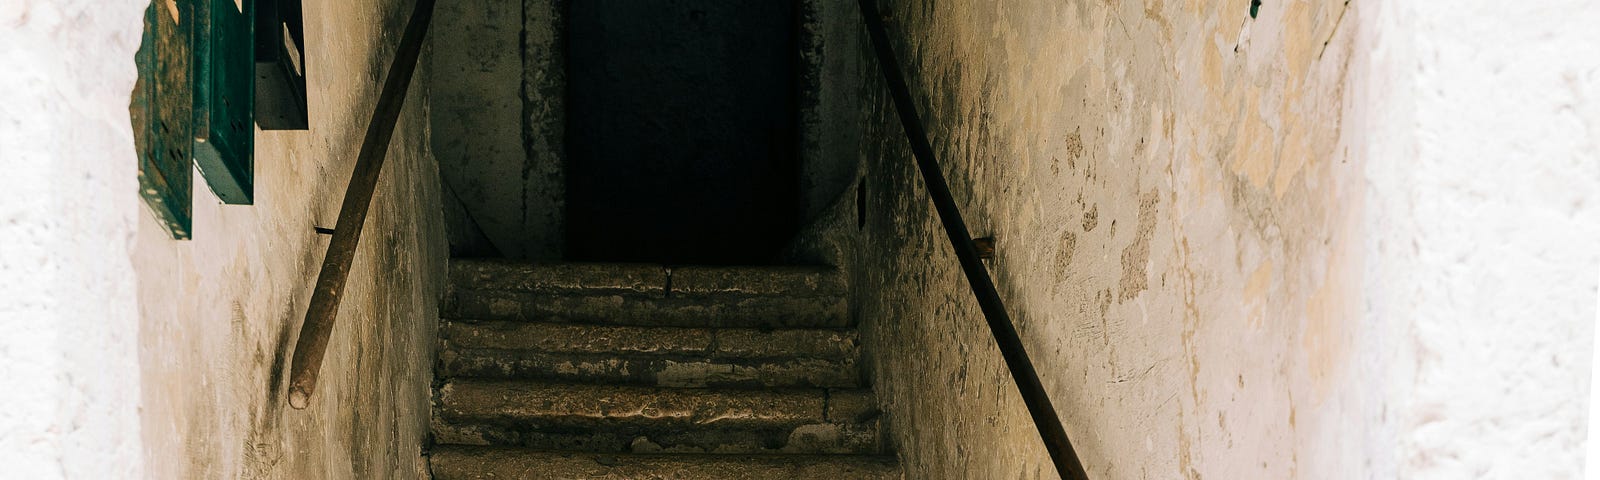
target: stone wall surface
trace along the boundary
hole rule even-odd
[[[891,37],[951,186],[974,236],[997,237],[997,256],[989,266],[1023,339],[1093,479],[1177,478],[1382,478],[1362,457],[1384,403],[1368,401],[1355,367],[1369,346],[1360,328],[1362,159],[1350,153],[1340,121],[1352,109],[1345,89],[1357,30],[1345,1],[1270,1],[1252,19],[1247,2],[1005,2],[904,0],[884,3]],[[940,228],[880,81],[875,78],[864,150],[866,223],[845,252],[875,379],[910,478],[1055,478],[1044,451]]]
[[[192,241],[169,240],[149,215],[141,215],[130,250],[137,279],[142,442],[148,478],[269,478],[296,479],[427,478],[422,452],[428,418],[434,334],[447,254],[443,229],[439,172],[429,148],[427,51],[409,90],[369,212],[316,391],[307,410],[290,410],[285,399],[288,363],[329,238],[312,231],[315,226],[332,227],[383,82],[412,9],[411,1],[305,2],[310,131],[256,131],[255,205],[220,205],[197,177]],[[130,186],[117,202],[139,202]]]

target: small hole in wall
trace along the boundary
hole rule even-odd
[[[859,230],[864,228],[866,221],[865,215],[866,213],[866,185],[863,178],[858,184],[856,199],[857,226]]]
[[[1256,18],[1258,14],[1261,4],[1261,0],[1251,0],[1249,12],[1251,18]]]

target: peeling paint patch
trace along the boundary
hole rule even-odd
[[[1125,248],[1122,253],[1122,276],[1119,285],[1120,289],[1119,302],[1126,301],[1135,297],[1148,288],[1147,268],[1150,250],[1149,246],[1156,224],[1157,206],[1160,200],[1156,191],[1153,189],[1140,196],[1139,217],[1134,242]]]
[[[1062,235],[1057,251],[1056,260],[1056,269],[1064,275],[1067,272],[1076,249],[1077,241],[1077,234],[1069,230]]]
[[[1275,161],[1275,149],[1274,130],[1259,115],[1259,100],[1252,96],[1241,114],[1240,125],[1234,141],[1234,156],[1231,166],[1234,173],[1244,178],[1256,189],[1265,189],[1270,179]]]
[[[1081,134],[1077,132],[1066,135],[1065,148],[1070,169],[1077,169],[1077,161],[1083,157],[1085,150]]]

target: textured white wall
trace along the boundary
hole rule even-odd
[[[0,7],[0,143],[0,333],[0,376],[6,383],[0,402],[0,476],[11,478],[139,478],[142,474],[139,416],[138,313],[134,290],[134,271],[127,254],[138,217],[135,153],[127,106],[136,75],[133,57],[138,44],[145,2],[89,0],[5,0]],[[124,195],[135,201],[116,201]]]
[[[1578,478],[1582,471],[1594,322],[1600,231],[1600,103],[1600,3],[1576,0],[1514,4],[1476,0],[1452,2],[1385,2],[1362,12],[1363,38],[1372,60],[1352,84],[1368,107],[1347,125],[1365,132],[1367,192],[1365,289],[1367,333],[1385,346],[1370,360],[1374,391],[1393,400],[1385,420],[1393,439],[1369,445],[1369,457],[1391,463],[1402,478]]]

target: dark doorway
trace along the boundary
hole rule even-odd
[[[574,260],[728,264],[768,262],[797,230],[796,85],[795,9],[791,0],[578,0],[567,3],[567,253]]]

